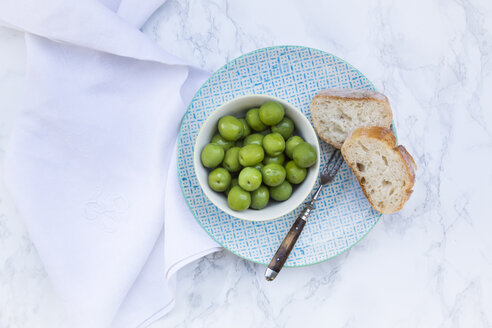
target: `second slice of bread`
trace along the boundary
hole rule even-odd
[[[345,142],[341,149],[342,155],[349,166],[356,175],[366,197],[374,208],[378,211],[385,214],[393,213],[401,209],[412,192],[412,188],[414,184],[416,166],[413,159],[403,146],[396,146],[396,139],[392,131],[389,129],[378,127],[371,127],[369,128],[361,128],[353,132]]]
[[[387,97],[380,93],[372,90],[344,89],[328,89],[319,92],[313,99],[310,107],[313,124],[319,135],[322,139],[337,148],[340,148],[347,137],[352,131],[361,127],[366,127],[375,126],[389,128],[392,121],[392,112]]]

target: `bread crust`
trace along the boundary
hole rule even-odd
[[[385,211],[374,204],[371,199],[365,185],[361,183],[361,178],[354,167],[347,161],[346,162],[354,173],[368,201],[374,209],[384,214],[390,214],[401,210],[413,191],[412,189],[415,182],[415,172],[417,168],[415,161],[402,144],[399,146],[396,145],[396,138],[391,129],[379,127],[363,127],[352,132],[346,140],[344,144],[348,144],[347,141],[355,140],[361,137],[374,138],[382,141],[399,156],[404,163],[405,163],[406,171],[409,183],[406,187],[405,191],[406,195],[405,199],[395,211]],[[345,159],[345,149],[343,145],[341,149],[342,154]]]
[[[348,136],[346,140],[359,138],[360,137],[365,137],[378,139],[384,141],[389,147],[394,148],[396,145],[396,138],[394,134],[391,129],[387,128],[379,127],[364,127],[355,130]]]
[[[383,103],[387,106],[388,110],[388,115],[389,119],[385,127],[388,128],[390,127],[393,117],[391,108],[389,104],[388,98],[383,94],[379,92],[373,90],[361,89],[345,89],[334,88],[330,89],[326,89],[319,91],[316,95],[311,101],[310,108],[310,113],[313,118],[313,109],[318,99],[322,98],[326,98],[346,100],[362,101],[373,100],[378,102]],[[325,136],[321,133],[320,128],[313,119],[313,124],[316,131],[319,137],[324,141],[336,148],[340,148],[337,143]]]
[[[333,88],[328,89],[324,89],[319,91],[315,97],[321,96],[319,97],[327,96],[333,98],[341,99],[358,100],[363,100],[372,99],[383,102],[388,103],[388,98],[383,94],[377,91],[368,89],[349,89]]]

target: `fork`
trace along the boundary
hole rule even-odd
[[[321,184],[313,195],[310,201],[306,203],[304,208],[294,223],[273,257],[265,272],[265,276],[266,280],[270,281],[274,280],[282,268],[300,235],[311,213],[315,207],[315,203],[320,195],[324,186],[333,181],[343,161],[340,150],[336,149],[333,153],[320,174],[320,178]]]

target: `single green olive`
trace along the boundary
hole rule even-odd
[[[305,168],[309,167],[315,164],[317,157],[316,149],[310,144],[306,142],[303,142],[295,147],[293,153],[293,160],[295,161],[296,165],[300,167]]]
[[[280,185],[273,187],[270,188],[270,194],[271,198],[277,201],[284,201],[291,197],[292,191],[292,185],[287,181],[283,181]]]
[[[262,182],[262,175],[260,171],[252,167],[246,167],[241,170],[241,171],[238,178],[239,184],[244,190],[249,191],[253,191],[259,188]]]
[[[222,166],[228,170],[230,172],[236,172],[240,170],[241,166],[239,162],[239,154],[240,148],[238,147],[231,147],[225,154],[224,159],[222,163]]]
[[[265,165],[262,169],[262,179],[264,184],[271,187],[277,186],[279,185],[285,180],[286,174],[285,168],[283,166],[278,164],[273,163],[271,164]]]
[[[256,144],[260,146],[262,146],[262,142],[264,137],[263,135],[258,133],[254,133],[247,136],[243,141],[243,146],[245,146],[251,144]]]
[[[275,101],[268,101],[261,106],[259,110],[259,117],[262,123],[268,126],[274,125],[278,123],[283,119],[285,112],[283,106],[279,103]]]
[[[267,135],[266,135],[263,140],[263,147],[266,153],[270,156],[277,156],[281,154],[285,149],[285,141],[280,133],[272,133]]]
[[[259,188],[252,192],[251,193],[251,203],[250,207],[253,209],[260,210],[266,207],[269,201],[269,191],[268,189],[265,185],[261,185]]]
[[[294,161],[290,160],[285,166],[286,174],[286,180],[290,182],[290,183],[297,184],[301,183],[306,178],[307,172],[306,168],[303,168],[296,165]]]
[[[227,200],[228,200],[228,204],[231,209],[237,211],[243,211],[249,208],[249,207],[251,203],[251,196],[249,192],[244,190],[239,186],[234,186],[229,192]]]
[[[224,158],[224,149],[220,146],[217,144],[207,144],[202,150],[200,157],[202,163],[205,167],[209,168],[213,168],[217,166],[221,163]]]
[[[239,162],[242,166],[246,167],[247,166],[253,166],[261,162],[264,158],[264,151],[262,147],[255,144],[250,144],[241,148],[239,152]]]
[[[272,127],[272,132],[277,132],[281,134],[286,141],[289,137],[291,137],[294,130],[294,125],[293,121],[289,118],[288,117],[284,117],[280,122],[273,126]]]
[[[221,192],[225,191],[228,187],[231,181],[231,176],[229,172],[225,169],[223,168],[217,168],[211,172],[210,173],[208,177],[208,183],[209,185],[214,191]]]
[[[218,123],[218,129],[221,136],[225,139],[231,141],[235,141],[242,137],[243,131],[243,125],[240,120],[233,116],[228,115],[221,118]]]

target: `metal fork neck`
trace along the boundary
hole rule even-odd
[[[305,221],[307,221],[307,220],[311,213],[314,209],[314,205],[318,198],[324,185],[321,184],[313,195],[311,199],[308,203],[305,204],[305,207],[301,213],[300,212],[299,218]]]
[[[312,200],[311,201],[313,202],[317,200],[324,186],[325,185],[321,184],[316,191],[312,197]]]

